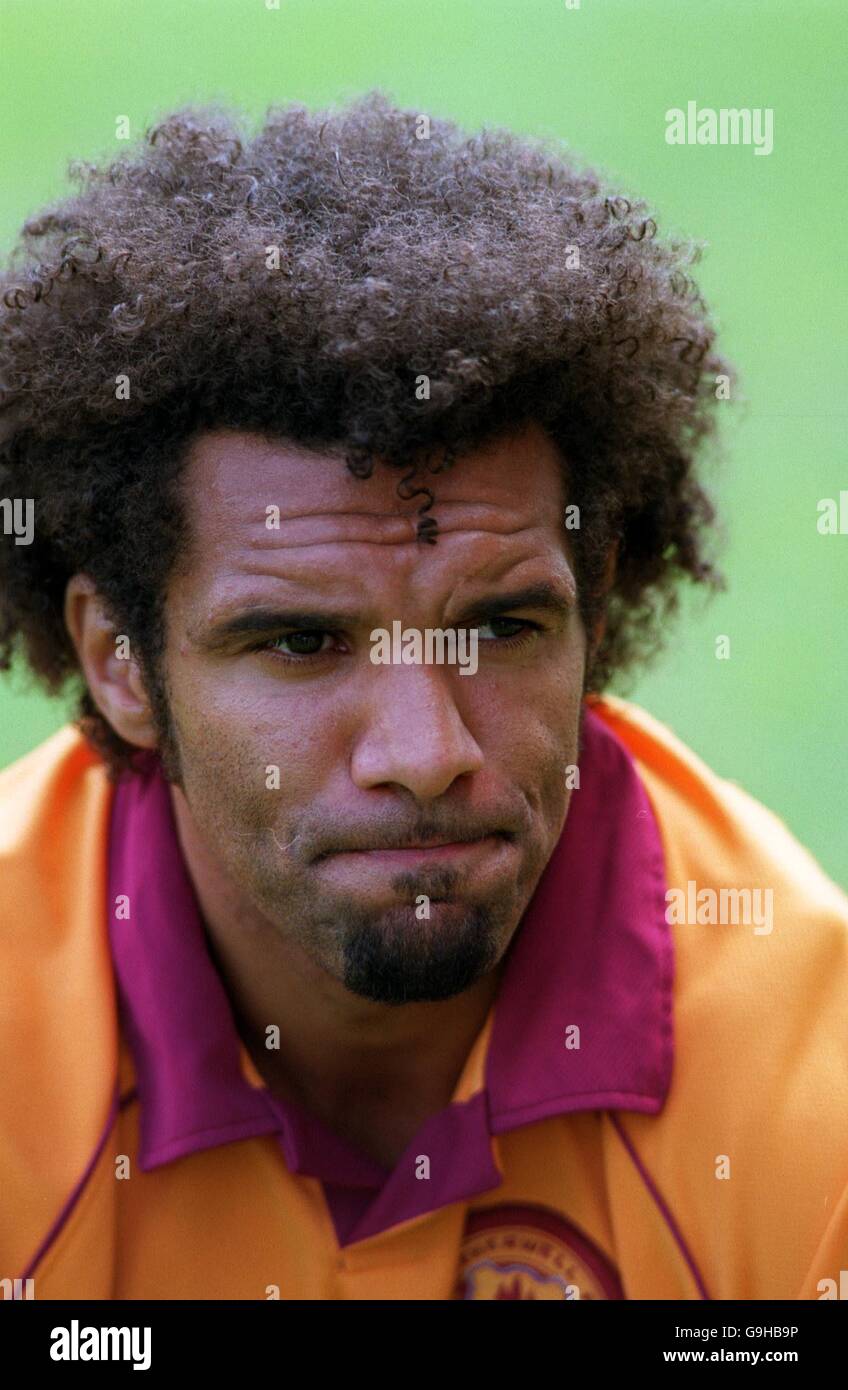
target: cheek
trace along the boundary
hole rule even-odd
[[[252,673],[225,675],[218,671],[199,671],[187,667],[173,687],[171,706],[186,775],[205,796],[221,798],[218,816],[236,818],[249,810],[250,821],[273,822],[286,808],[306,802],[324,783],[328,772],[343,755],[342,711],[307,684],[286,686],[283,682]]]
[[[482,718],[513,746],[536,744],[545,749],[548,756],[576,743],[582,700],[584,673],[584,644],[579,630],[563,649],[548,660],[485,677],[481,675],[477,708]]]
[[[572,671],[560,668],[555,672],[534,672],[529,681],[494,681],[484,690],[482,686],[475,710],[468,713],[475,723],[475,734],[492,769],[498,776],[521,790],[548,834],[557,832],[565,816],[569,792],[568,768],[577,763],[579,726],[582,701],[582,666]]]
[[[518,777],[535,785],[549,821],[558,822],[564,817],[569,795],[569,769],[577,764],[584,675],[582,647],[549,670],[538,673],[526,690],[519,710],[513,710],[515,734],[514,765]]]

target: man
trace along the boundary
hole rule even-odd
[[[17,645],[49,689],[79,680],[78,719],[0,775],[2,1051],[0,1274],[40,1298],[437,1299],[810,1299],[832,1296],[848,1254],[847,903],[777,820],[633,705],[602,693],[612,676],[656,640],[680,579],[717,583],[704,546],[712,512],[695,472],[723,364],[702,301],[685,273],[692,249],[656,240],[653,219],[553,152],[501,132],[474,139],[371,94],[338,113],[277,109],[249,142],[222,113],[178,112],[124,160],[83,170],[80,194],[27,224],[24,268],[5,278],[2,494],[34,503],[32,543],[3,537],[2,641],[7,664]]]

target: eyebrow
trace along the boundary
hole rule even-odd
[[[331,610],[283,609],[266,605],[249,607],[215,623],[195,637],[197,645],[208,651],[221,649],[239,637],[272,635],[284,629],[336,629],[360,621],[360,616],[353,611]],[[543,581],[510,592],[474,601],[466,606],[449,626],[456,628],[495,618],[513,610],[530,608],[566,618],[575,604],[555,584]]]
[[[459,615],[451,626],[469,624],[476,620],[493,618],[516,609],[530,609],[547,612],[560,617],[567,617],[574,606],[573,602],[559,587],[548,581],[542,581],[522,588],[472,602]]]
[[[329,628],[342,627],[351,622],[354,616],[351,612],[323,610],[283,609],[267,606],[254,606],[213,624],[195,637],[196,644],[206,650],[215,650],[225,646],[235,638],[246,635],[253,636],[271,635],[283,629],[292,628]]]

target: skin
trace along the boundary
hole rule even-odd
[[[182,851],[197,894],[209,947],[229,996],[240,1032],[262,1076],[275,1093],[298,1102],[389,1168],[426,1118],[448,1104],[465,1059],[492,1005],[511,940],[565,824],[569,798],[565,768],[577,761],[587,647],[564,518],[566,498],[558,451],[539,425],[532,424],[468,453],[434,482],[439,533],[436,546],[415,542],[416,504],[396,497],[397,471],[379,465],[369,480],[353,479],[335,453],[319,454],[238,431],[205,432],[190,448],[184,479],[194,542],[168,584],[164,659],[177,778],[170,788]],[[138,664],[115,655],[115,633],[91,580],[77,573],[66,588],[65,616],[93,697],[118,734],[137,747],[164,749]],[[478,668],[468,677],[449,665],[374,665],[370,633],[397,620],[413,628],[478,627]],[[220,623],[256,607],[326,617],[326,635],[291,637],[291,627],[216,636]],[[549,585],[556,607],[517,601],[495,617],[484,606],[539,584]],[[280,1027],[280,1051],[265,1049],[265,1029]],[[266,527],[266,506],[280,506],[280,529]],[[267,767],[280,768],[280,787],[268,787]],[[429,919],[415,908],[421,894],[429,896]]]

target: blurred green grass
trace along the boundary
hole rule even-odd
[[[405,106],[452,116],[473,129],[486,123],[561,138],[587,160],[658,207],[660,228],[681,231],[709,243],[698,278],[720,324],[722,346],[739,368],[745,401],[728,403],[721,461],[708,466],[728,537],[722,556],[730,588],[709,605],[687,598],[661,663],[624,691],[664,720],[712,766],[769,804],[840,882],[848,884],[848,781],[846,603],[848,596],[848,537],[818,535],[816,502],[847,487],[844,208],[845,13],[841,0],[638,0],[585,0],[576,11],[559,0],[365,0],[281,0],[279,11],[253,0],[4,0],[0,15],[0,246],[9,247],[24,216],[63,190],[66,160],[114,152],[116,117],[128,116],[134,135],[160,114],[187,101],[222,100],[257,116],[272,102],[330,103],[379,85]],[[664,143],[665,111],[690,100],[702,106],[773,108],[775,152],[756,158],[751,147],[672,147]],[[21,672],[0,683],[0,767],[37,744],[67,717],[66,707],[31,690]],[[731,637],[730,661],[714,657],[719,633]]]

